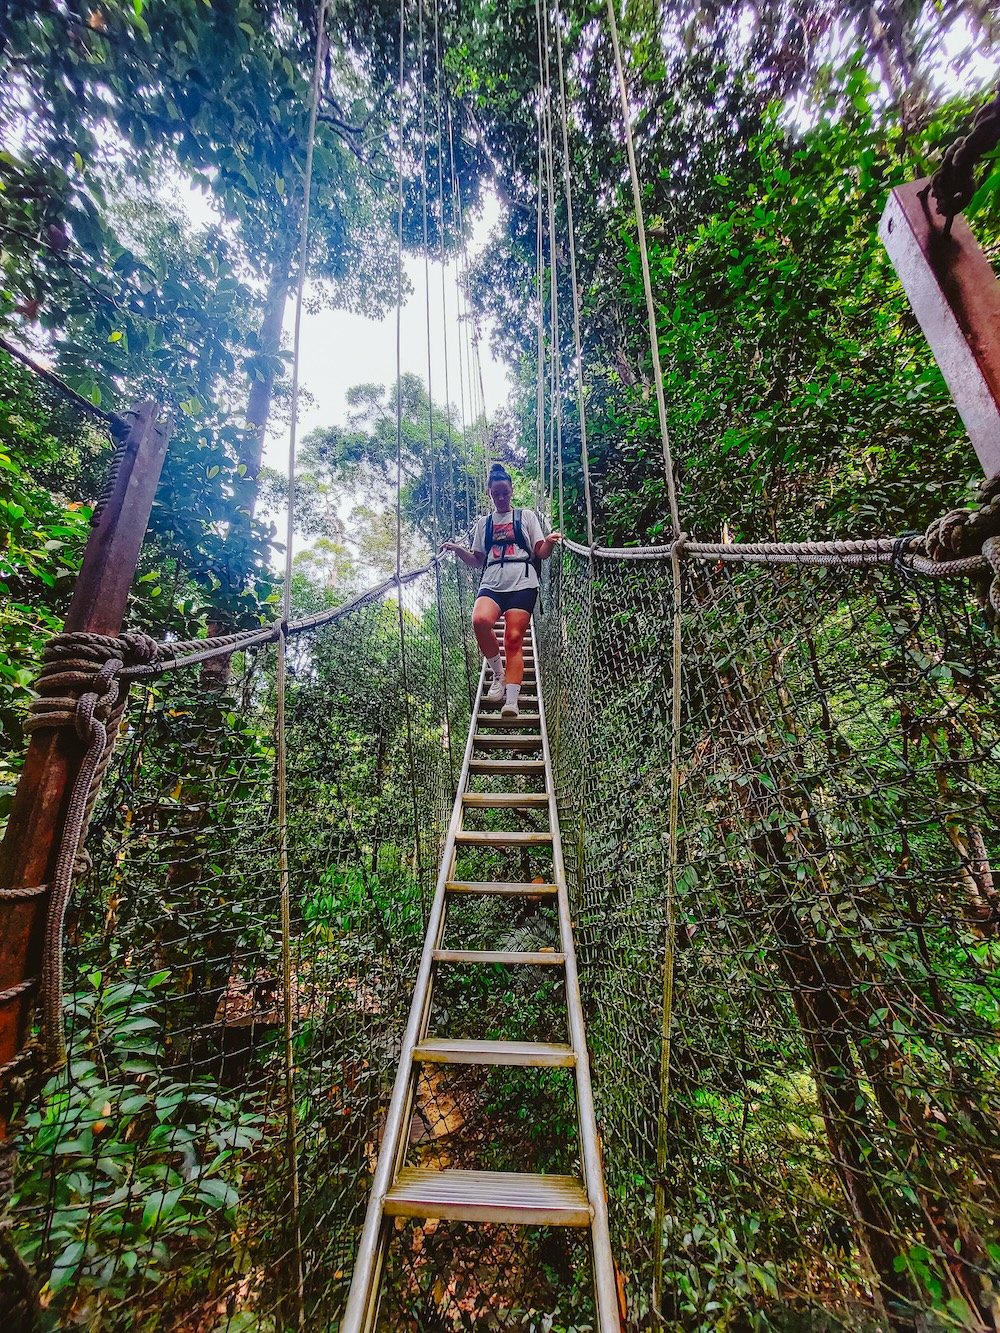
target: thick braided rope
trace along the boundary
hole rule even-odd
[[[87,748],[71,789],[51,881],[43,951],[42,990],[43,1026],[47,1061],[57,1069],[65,1063],[66,1051],[63,1024],[63,935],[66,909],[93,811],[109,762],[125,706],[127,683],[123,690],[118,677],[126,663],[147,662],[156,656],[158,645],[148,636],[132,632],[118,637],[73,632],[58,635],[47,645],[37,696],[24,729],[30,733],[46,729],[73,727]],[[40,896],[44,885],[25,890],[8,890],[5,896]]]
[[[95,505],[90,522],[92,527],[97,527],[118,482],[119,473],[126,453],[129,430],[138,415],[133,410],[111,418],[110,426],[114,447],[104,487]]]
[[[282,622],[276,621],[257,629],[238,632],[223,636],[155,643],[156,653],[154,658],[140,664],[125,667],[121,674],[122,680],[133,680],[145,677],[154,677],[175,669],[196,665],[221,655],[230,655],[235,651],[277,642],[282,633]],[[368,604],[377,600],[397,586],[403,586],[420,578],[432,571],[439,560],[435,556],[428,564],[402,574],[399,578],[394,575],[343,604],[287,624],[283,631],[290,637],[332,624]]]
[[[1000,144],[1000,91],[996,96],[982,107],[974,118],[970,132],[956,140],[945,153],[941,165],[931,180],[931,191],[941,215],[950,219],[965,209],[971,201],[976,191],[975,168],[980,159]]]
[[[702,543],[689,540],[656,546],[614,548],[610,547],[593,547],[594,558],[600,560],[645,561],[669,559],[675,547],[685,558],[759,564],[802,564],[851,568],[896,564],[913,572],[937,578],[962,577],[985,572],[989,567],[989,560],[983,555],[949,559],[932,559],[923,554],[924,537],[905,537],[858,540],[774,543]],[[563,546],[584,558],[591,553],[588,547],[564,538]]]

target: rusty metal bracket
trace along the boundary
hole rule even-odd
[[[939,213],[930,190],[930,179],[919,179],[891,191],[878,229],[881,239],[948,386],[987,478],[1000,472],[1000,283],[964,217],[955,216],[949,234],[946,217]]]

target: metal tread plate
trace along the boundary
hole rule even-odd
[[[518,808],[532,806],[548,806],[549,797],[547,792],[525,793],[510,792],[506,793],[478,793],[464,792],[461,797],[463,805],[479,808]]]
[[[425,1168],[403,1168],[385,1197],[384,1209],[386,1215],[468,1221],[505,1222],[519,1224],[588,1227],[592,1219],[590,1204],[581,1182],[574,1177],[450,1169],[438,1171]]]
[[[475,759],[470,760],[469,773],[482,775],[489,774],[497,774],[501,775],[510,774],[538,774],[543,772],[545,767],[544,760],[515,760]]]
[[[435,949],[432,956],[435,962],[463,964],[540,965],[546,966],[561,965],[565,963],[566,957],[565,953],[554,951],[506,951]]]
[[[576,1056],[572,1047],[564,1043],[440,1038],[427,1037],[414,1050],[414,1060],[425,1063],[571,1068],[576,1065]]]
[[[553,836],[551,832],[543,831],[479,831],[462,829],[455,833],[455,843],[467,846],[501,847],[514,846],[545,846],[552,844]]]
[[[455,881],[448,881],[445,886],[448,893],[488,896],[551,896],[558,893],[558,885],[550,883]]]

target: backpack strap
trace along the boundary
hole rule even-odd
[[[540,557],[536,556],[534,550],[525,539],[522,523],[522,512],[519,508],[514,513],[514,530],[516,544],[522,548],[527,553],[528,557],[526,564],[530,564],[534,569],[540,580],[542,568],[542,561]]]
[[[524,535],[522,523],[522,509],[516,508],[513,512],[513,525],[515,541],[516,545],[527,552],[530,556],[534,554],[530,547],[529,547]]]

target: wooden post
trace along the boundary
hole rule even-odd
[[[116,636],[121,630],[127,601],[166,452],[170,431],[156,403],[146,402],[132,414],[114,486],[90,536],[64,627],[66,632],[90,632]],[[70,728],[37,731],[32,737],[0,852],[0,889],[32,888],[50,883],[58,852],[59,838],[72,786],[86,749]],[[48,893],[24,898],[0,897],[0,992],[40,976],[48,899]],[[23,1047],[34,992],[28,990],[0,1003],[0,1071]],[[6,1136],[6,1117],[0,1112],[0,1139]]]
[[[938,213],[927,180],[919,180],[891,190],[878,232],[944,377],[987,477],[1000,473],[1000,284],[965,219],[958,214],[947,232],[945,218]]]

